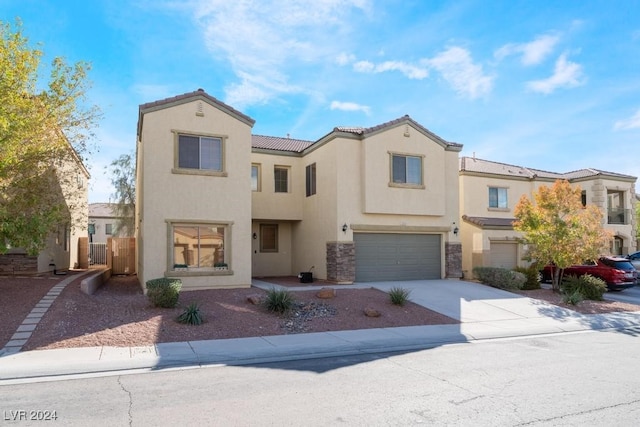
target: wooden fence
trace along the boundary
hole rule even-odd
[[[89,243],[87,237],[80,237],[78,245],[79,248],[78,252],[79,256],[78,263],[80,269],[87,269],[91,265],[105,265],[111,269],[113,275],[126,274],[136,274],[136,268],[135,254],[136,243],[135,238],[108,238],[106,244],[102,244]],[[100,246],[104,245],[104,251]]]

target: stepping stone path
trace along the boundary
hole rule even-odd
[[[9,341],[0,351],[0,355],[9,354],[20,352],[22,348],[31,336],[40,321],[44,316],[55,300],[62,292],[67,285],[87,273],[73,274],[52,287],[49,291],[36,305],[26,317],[22,323],[17,329]]]

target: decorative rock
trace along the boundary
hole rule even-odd
[[[381,315],[381,313],[377,310],[371,307],[366,307],[364,310],[365,315],[368,317],[380,317]]]
[[[332,288],[325,287],[321,289],[316,293],[316,297],[323,299],[331,299],[335,297],[336,295],[336,290]]]
[[[247,296],[247,301],[252,304],[254,305],[258,305],[261,304],[262,300],[262,298],[261,296],[256,294],[252,294],[252,295]]]

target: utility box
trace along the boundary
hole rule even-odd
[[[300,272],[298,276],[300,280],[300,283],[312,283],[313,281],[313,277],[312,272]]]

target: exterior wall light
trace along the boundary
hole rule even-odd
[[[254,232],[252,235],[252,237],[255,241],[257,238],[257,233]]]
[[[347,224],[346,223],[342,226],[342,230],[345,234],[348,228]]]
[[[459,231],[459,228],[457,227],[455,222],[453,222],[453,225],[454,227],[452,231],[453,231],[453,234],[457,236]]]

